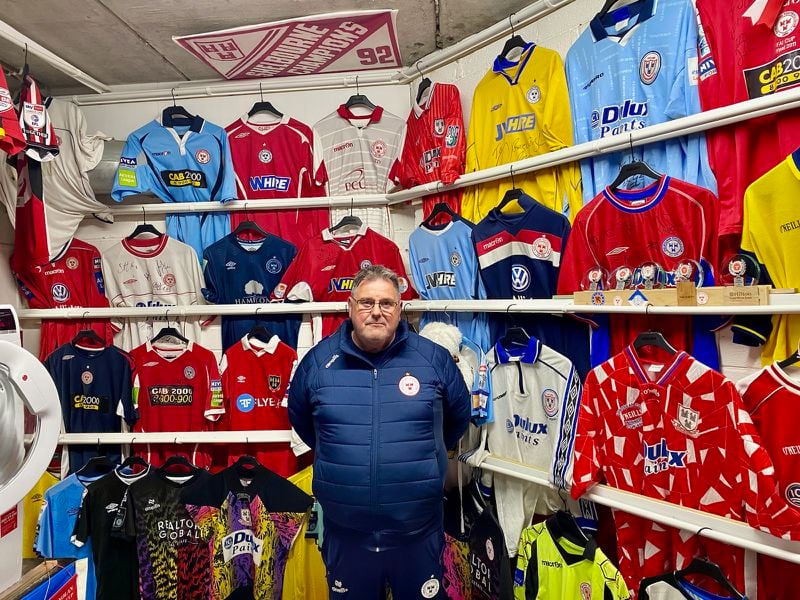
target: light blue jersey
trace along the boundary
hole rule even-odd
[[[87,559],[86,584],[86,600],[95,600],[96,583],[91,541],[80,547],[70,542],[80,509],[82,498],[87,484],[96,479],[82,481],[74,473],[46,491],[38,523],[37,532],[34,548],[44,558],[66,558]]]
[[[151,192],[166,202],[228,201],[237,197],[234,174],[229,145],[224,129],[196,115],[193,119],[173,118],[163,124],[157,120],[153,120],[130,134],[123,149],[111,196],[118,203],[129,195]],[[230,232],[230,221],[227,213],[189,213],[167,215],[167,233],[194,248],[198,257],[202,257],[204,249]]]
[[[644,0],[593,19],[569,50],[565,61],[576,144],[617,135],[628,137],[630,131],[700,112],[697,82],[697,27],[694,9],[690,0]],[[706,188],[716,193],[716,181],[709,165],[704,134],[697,134],[633,148],[635,160],[643,160],[655,170]],[[584,159],[581,163],[584,204],[589,201],[615,180],[622,164],[632,161],[631,150]],[[639,188],[650,181],[635,176],[627,180],[624,189]]]
[[[421,226],[412,232],[409,238],[410,272],[421,300],[459,300],[486,299],[486,292],[480,276],[475,250],[471,240],[471,227],[464,221],[456,219],[443,226]],[[486,351],[491,347],[485,315],[471,312],[428,312],[421,316],[420,328],[430,321],[448,322],[458,327],[462,334]]]

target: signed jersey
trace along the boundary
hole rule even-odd
[[[406,137],[401,156],[399,183],[405,188],[441,180],[442,184],[451,184],[464,172],[466,140],[459,89],[456,85],[437,82],[433,82],[413,104],[406,123]],[[446,202],[456,214],[460,211],[461,190],[453,190],[423,197],[423,216],[427,217],[437,202]]]
[[[176,239],[163,235],[156,238],[123,239],[103,253],[103,270],[107,283],[107,294],[113,307],[149,307],[162,306],[166,309],[171,306],[189,306],[205,303],[201,291],[203,278],[197,258],[192,248]],[[112,325],[117,333],[117,345],[128,351],[152,338],[167,321],[163,317],[112,320]],[[196,339],[200,334],[201,320],[197,317],[171,317],[171,323],[178,323],[187,337]]]
[[[637,351],[631,346],[596,368],[586,377],[581,400],[575,444],[572,496],[576,499],[604,479],[610,486],[741,521],[785,539],[796,539],[800,533],[800,513],[778,496],[773,464],[732,382],[682,351],[670,356],[663,350],[646,346]],[[635,589],[642,578],[685,567],[694,555],[703,554],[721,566],[736,587],[742,590],[744,551],[698,536],[686,536],[674,529],[619,511],[614,512],[620,568],[630,589]]]
[[[277,121],[265,123],[258,122],[245,115],[225,128],[230,147],[236,181],[237,196],[241,200],[265,200],[250,204],[254,208],[269,208],[268,200],[320,196],[325,192],[313,182],[313,168],[312,131],[307,125],[287,116]],[[305,208],[301,209],[278,209],[237,212],[231,213],[231,226],[233,230],[242,221],[253,220],[267,231],[299,247],[303,243],[328,225],[327,209],[322,208]]]
[[[38,265],[33,264],[29,257],[16,252],[11,256],[10,264],[20,291],[28,303],[29,308],[38,309],[77,307],[108,307],[100,253],[95,247],[75,237],[53,261]],[[107,319],[59,319],[42,321],[39,357],[42,361],[55,349],[71,340],[80,330],[90,328],[109,344],[112,339],[112,331]]]
[[[659,0],[635,3],[594,18],[569,50],[565,60],[576,143],[583,143],[618,135],[627,137],[628,132],[700,112],[697,81],[697,28],[695,12],[691,0]],[[622,163],[630,162],[632,153],[640,160],[644,160],[655,170],[715,191],[716,181],[708,163],[705,139],[701,133],[582,160],[581,165],[584,202],[589,202],[618,176]],[[641,178],[628,178],[629,185],[641,188]]]
[[[221,384],[216,358],[211,351],[190,341],[186,346],[176,346],[148,341],[130,352],[135,365],[133,392],[134,404],[138,417],[134,431],[141,432],[158,432],[203,431],[207,429],[209,420],[217,420],[224,411]],[[184,445],[176,446],[172,444],[147,444],[145,460],[158,467],[169,455],[182,454],[195,465],[207,467],[210,457],[198,445],[190,446],[190,450],[183,452]]]
[[[474,92],[467,140],[466,165],[467,173],[555,151],[573,145],[573,135],[564,67],[561,57],[553,50],[529,43],[522,50],[517,60],[496,56],[493,66],[478,84]],[[548,207],[573,219],[581,205],[581,189],[580,172],[577,164],[571,163],[514,177],[514,182],[509,178],[467,188],[462,198],[461,215],[477,224],[503,197],[507,190],[518,186]]]
[[[394,242],[363,225],[353,236],[335,237],[327,228],[304,245],[273,293],[274,299],[298,302],[307,301],[322,302],[347,301],[351,294],[354,275],[362,268],[373,264],[385,266],[395,271],[400,277],[400,290],[403,301],[416,298],[416,293],[409,283],[398,247]],[[314,340],[317,341],[335,331],[347,317],[341,314],[325,314],[320,323],[318,318],[314,323]]]
[[[225,415],[220,419],[219,430],[267,430],[288,431],[291,427],[288,417],[286,394],[297,360],[297,352],[274,336],[266,343],[246,335],[226,351],[221,363],[222,387],[225,404]],[[289,443],[258,444],[253,451],[249,451],[246,444],[228,444],[226,450],[229,462],[235,461],[241,454],[253,454],[260,463],[283,477],[288,477],[296,471],[297,463]]]
[[[228,140],[224,129],[196,115],[190,119],[178,117],[151,121],[130,134],[123,149],[111,196],[118,203],[130,195],[151,192],[165,202],[227,201],[236,198],[236,189]],[[168,214],[166,220],[168,234],[193,247],[198,257],[202,255],[203,249],[230,232],[228,213],[216,212],[212,213],[194,213]]]
[[[342,104],[337,110],[317,122],[314,126],[314,178],[317,185],[325,185],[330,196],[350,196],[364,194],[384,194],[397,179],[400,165],[399,161],[405,137],[405,123],[402,119],[379,106],[366,115],[355,113]],[[359,217],[366,225],[384,235],[389,235],[390,231],[387,207],[332,208],[330,212],[331,225],[336,224],[343,216],[351,214]]]

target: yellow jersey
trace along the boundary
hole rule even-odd
[[[305,535],[308,525],[308,519],[306,519],[290,550],[285,569],[283,587],[282,600],[325,600],[329,599],[325,567],[315,539],[307,539]],[[288,478],[289,481],[308,494],[312,495],[312,488],[313,472],[310,466]]]
[[[60,481],[60,480],[49,472],[45,471],[44,473],[23,500],[23,545],[22,554],[23,558],[37,558],[38,554],[34,551],[34,546],[37,529],[38,519],[43,506],[44,494],[48,489]]]
[[[563,61],[556,51],[529,43],[523,49],[517,62],[497,56],[492,69],[481,79],[474,92],[467,139],[466,166],[467,173],[543,154],[573,145],[572,121]],[[462,198],[461,215],[477,224],[500,201],[506,191],[516,186],[544,205],[560,213],[567,214],[571,221],[582,206],[581,173],[577,162],[524,174],[512,177],[467,188]]]
[[[787,158],[750,185],[745,192],[743,208],[743,226],[741,247],[743,251],[754,254],[758,261],[766,270],[775,288],[800,288],[800,261],[797,256],[800,245],[800,205],[796,200],[800,192],[800,169],[793,154]],[[775,314],[772,318],[772,329],[761,327],[757,319],[737,319],[734,329],[746,334],[758,342],[765,342],[761,358],[764,365],[783,359],[796,352],[800,338],[800,315]]]

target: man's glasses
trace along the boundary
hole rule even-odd
[[[396,301],[388,299],[383,299],[378,301],[371,299],[357,299],[356,302],[359,310],[364,312],[371,311],[377,303],[382,313],[383,312],[388,313],[393,311],[399,303]]]

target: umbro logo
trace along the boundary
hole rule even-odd
[[[226,269],[227,270],[233,270],[236,268],[237,264],[235,261],[229,261],[225,263]]]
[[[624,253],[625,252],[630,248],[628,247],[617,247],[613,249],[606,253],[606,256],[611,256]]]
[[[336,268],[336,267],[335,263],[334,265],[330,265],[326,266],[321,269],[322,272],[329,271],[330,271]]]
[[[109,503],[105,508],[105,509],[108,513],[112,513],[118,510],[120,504],[116,503]]]
[[[246,381],[246,377],[242,375],[238,375],[236,379],[237,383],[243,383]]]

